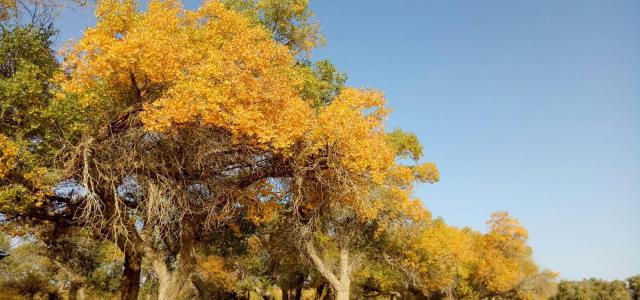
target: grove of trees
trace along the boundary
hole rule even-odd
[[[640,299],[640,274],[627,279],[626,281],[617,280],[609,281],[591,278],[579,281],[562,281],[558,284],[557,293],[550,299],[555,300],[571,300],[592,299],[615,300],[636,300]]]
[[[325,42],[306,0],[205,0],[196,11],[185,10],[179,0],[150,0],[146,6],[134,0],[104,0],[76,5],[95,5],[97,24],[57,56],[53,49],[55,12],[65,4],[54,0],[0,0],[0,249],[12,254],[0,262],[0,289],[5,297],[164,299],[332,298],[475,299],[547,299],[555,293],[557,273],[539,268],[533,260],[526,229],[506,212],[492,214],[486,233],[450,226],[430,213],[412,193],[415,183],[436,183],[440,176],[435,164],[423,161],[423,148],[415,135],[400,129],[386,130],[383,123],[390,113],[383,92],[346,86],[346,74],[339,72],[329,60],[312,60],[311,51]],[[564,281],[559,287],[560,293],[587,293],[592,289]],[[628,285],[638,300],[636,279]],[[558,295],[553,299],[581,299]]]

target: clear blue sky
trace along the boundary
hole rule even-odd
[[[623,278],[640,273],[640,0],[619,1],[517,1],[453,1],[311,0],[328,42],[326,47],[313,53],[315,58],[331,58],[340,70],[348,72],[350,85],[376,88],[385,91],[394,112],[388,123],[390,128],[399,127],[417,133],[426,148],[426,160],[437,162],[441,173],[441,183],[419,187],[417,192],[434,215],[441,216],[450,224],[484,230],[484,224],[492,211],[507,210],[519,219],[529,230],[535,257],[539,264],[560,272],[563,278],[576,279],[586,277]],[[67,12],[61,18],[61,40],[79,36],[84,26],[93,22],[86,12]]]

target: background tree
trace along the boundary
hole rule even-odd
[[[627,279],[627,282],[628,288],[631,292],[632,298],[634,300],[639,300],[640,298],[640,275],[636,275]]]
[[[41,255],[43,250],[38,244],[38,242],[28,238],[22,240],[14,247],[10,247],[9,242],[9,237],[3,234],[3,250],[10,250],[11,255],[3,260],[0,266],[0,288],[7,297],[13,296],[18,299],[24,296],[32,297],[36,295],[45,296],[50,293],[54,294],[58,291],[56,285],[50,280],[56,276],[56,269],[48,257]]]
[[[312,49],[324,44],[324,39],[321,35],[319,29],[319,23],[313,19],[313,13],[309,8],[309,0],[224,0],[224,5],[233,10],[238,11],[244,14],[254,21],[260,23],[271,32],[274,40],[290,48],[296,55],[302,53],[309,53]]]
[[[571,300],[594,299],[632,299],[632,295],[627,288],[625,282],[619,280],[609,281],[591,278],[580,281],[561,281],[558,285],[558,293],[550,299],[557,300]]]

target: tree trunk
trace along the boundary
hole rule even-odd
[[[302,298],[303,289],[302,285],[298,285],[298,287],[296,289],[295,300],[301,300]]]
[[[349,290],[345,288],[339,288],[341,289],[336,289],[336,300],[349,300]]]
[[[195,248],[194,244],[195,240],[197,226],[192,219],[184,218],[181,223],[181,229],[180,246],[175,263],[175,271],[170,271],[164,261],[164,256],[153,253],[148,253],[148,257],[152,258],[152,267],[156,273],[159,285],[158,294],[158,300],[171,300],[176,299],[178,295],[182,290],[186,282],[191,279],[191,275],[195,269],[196,261]]]
[[[123,271],[120,290],[121,300],[137,300],[140,287],[140,276],[142,260],[142,254],[136,249],[142,245],[142,241],[131,218],[126,218],[123,220],[127,233],[114,233],[115,242],[120,251],[124,254],[125,258],[123,266]],[[113,192],[103,186],[98,186],[98,189],[95,191],[105,205],[106,216],[114,216],[116,209],[116,204],[112,201],[108,201],[108,199],[113,199]]]
[[[305,249],[317,270],[329,283],[334,289],[336,293],[336,300],[348,300],[350,296],[350,278],[351,268],[349,264],[349,246],[345,243],[341,243],[340,248],[340,271],[339,278],[331,271],[320,257],[311,240],[307,240],[305,243]]]
[[[158,257],[152,261],[152,267],[157,276],[158,282],[158,300],[175,299],[179,292],[178,288],[175,283],[175,272],[171,272],[167,267],[162,257]]]
[[[289,289],[287,288],[281,288],[282,294],[282,300],[289,300]]]
[[[85,294],[85,290],[84,286],[81,286],[78,291],[77,296],[77,300],[85,300],[86,296]]]
[[[82,285],[82,283],[81,282],[72,280],[70,284],[69,295],[69,300],[77,300],[78,298],[78,292]]]
[[[296,272],[295,279],[295,285],[296,283],[295,290],[295,300],[301,300],[302,298],[303,289],[305,280],[305,276],[304,274],[300,272]]]
[[[128,249],[130,250],[125,252],[125,257],[123,275],[121,284],[121,300],[137,300],[139,292],[140,284],[140,276],[141,270],[142,256],[137,252],[132,251],[132,249]]]
[[[324,290],[325,284],[321,284],[316,288],[316,292],[314,296],[314,300],[318,300],[323,299]]]
[[[340,245],[340,284],[339,288],[336,288],[337,300],[348,300],[350,292],[350,277],[351,269],[349,263],[349,248],[345,245]]]
[[[209,287],[200,276],[196,274],[192,274],[190,278],[191,281],[196,288],[198,292],[199,296],[199,298],[203,300],[214,299],[214,296]]]

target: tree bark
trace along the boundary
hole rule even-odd
[[[351,269],[349,263],[349,248],[345,245],[340,245],[340,285],[339,289],[336,289],[337,296],[337,300],[348,300],[350,291],[350,277]]]
[[[125,258],[123,266],[123,272],[121,281],[120,294],[122,300],[137,300],[140,287],[140,278],[142,259],[142,255],[138,248],[142,245],[142,241],[137,231],[133,222],[129,217],[123,220],[125,224],[127,232],[126,234],[116,233],[114,237],[118,248],[124,253]],[[95,191],[105,206],[105,215],[110,216],[115,214],[117,204],[112,201],[107,201],[113,198],[112,191],[102,186],[98,186],[97,190]]]
[[[191,279],[191,275],[195,269],[196,261],[195,249],[196,225],[192,219],[185,218],[181,223],[180,250],[179,248],[175,264],[175,271],[170,271],[164,260],[164,256],[153,253],[146,254],[152,261],[152,267],[158,278],[159,287],[158,292],[158,300],[171,300],[176,299],[178,295],[183,288],[186,282]]]
[[[192,274],[190,278],[191,281],[196,288],[198,292],[199,296],[200,299],[205,300],[210,299],[214,299],[214,296],[210,289],[201,277],[196,274]]]
[[[305,276],[303,273],[299,272],[297,272],[295,276],[296,279],[295,284],[296,284],[295,289],[295,300],[301,300],[302,298],[303,288],[304,286]]]
[[[314,300],[319,300],[324,299],[325,288],[325,284],[320,284],[316,289],[316,293],[314,297]]]
[[[340,245],[340,263],[339,278],[330,270],[320,257],[311,240],[307,240],[305,243],[305,249],[317,270],[329,283],[334,289],[336,293],[336,300],[348,300],[350,296],[350,278],[351,268],[349,264],[349,249],[345,242]]]
[[[140,284],[140,277],[142,260],[142,256],[137,252],[132,251],[132,249],[128,249],[130,250],[125,252],[124,270],[121,284],[121,300],[137,300],[139,292]]]
[[[163,300],[176,299],[181,289],[179,276],[177,276],[178,271],[170,271],[166,265],[164,261],[163,257],[156,257],[152,262],[152,267],[158,279],[158,300]]]
[[[303,288],[300,284],[296,289],[295,300],[301,300],[302,298]]]
[[[70,284],[69,295],[69,300],[77,300],[78,298],[78,292],[82,284],[81,282],[72,280]]]

